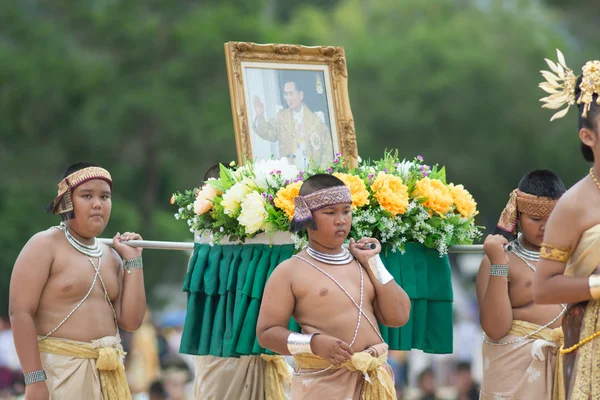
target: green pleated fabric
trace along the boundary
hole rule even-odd
[[[220,357],[234,357],[271,353],[258,345],[255,332],[264,286],[269,276],[277,265],[295,254],[293,245],[246,244],[214,246],[196,243],[182,290],[187,293],[187,312],[180,349],[180,353],[196,355],[210,355]],[[406,291],[412,302],[411,316],[407,324],[399,329],[380,326],[382,334],[391,350],[409,350],[415,348],[429,353],[442,354],[452,353],[452,324],[453,316],[452,303],[453,299],[450,265],[446,256],[440,257],[436,251],[415,243],[407,243],[405,255],[384,250],[382,257],[384,263],[395,279]],[[295,332],[301,331],[298,325],[292,318],[288,327]]]

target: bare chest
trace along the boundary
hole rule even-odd
[[[533,295],[532,288],[534,275],[534,271],[531,267],[535,268],[536,262],[530,261],[527,263],[522,260],[515,257],[512,257],[510,261],[509,270],[509,295],[513,308],[521,307],[533,303]]]
[[[117,265],[111,254],[104,254],[100,260],[97,258],[88,258],[86,255],[69,253],[68,255],[58,257],[53,264],[49,278],[45,288],[43,296],[49,296],[57,300],[63,299],[68,302],[75,299],[79,300],[89,293],[88,298],[104,298],[105,294],[105,287],[112,302],[115,301],[119,293],[119,282]],[[96,273],[97,268],[99,272],[98,276]]]
[[[317,269],[307,263],[298,275],[299,279],[295,280],[293,288],[297,303],[296,309],[315,312],[334,313],[344,310],[355,311],[362,300],[363,307],[370,309],[374,296],[374,288],[368,277],[367,273],[356,263],[342,266],[331,266],[321,267],[323,271]]]

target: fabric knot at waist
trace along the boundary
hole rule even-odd
[[[338,369],[343,368],[353,372],[359,372],[364,375],[366,382],[361,398],[365,400],[395,400],[394,393],[394,383],[392,378],[383,366],[387,363],[388,351],[383,352],[379,357],[375,357],[366,351],[354,353],[351,360],[337,366],[333,366],[326,360],[314,354],[298,354],[294,356],[297,368],[302,369],[320,370],[328,368]]]
[[[63,339],[49,338],[38,341],[39,352],[54,354],[77,358],[94,360],[99,373],[103,396],[104,400],[131,400],[131,395],[127,383],[122,361],[125,355],[119,336],[107,336],[89,343],[80,342]]]

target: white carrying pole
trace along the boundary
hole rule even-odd
[[[141,247],[146,249],[169,250],[185,250],[192,251],[194,248],[194,242],[175,242],[161,241],[139,240],[131,240],[126,243],[132,247]],[[101,238],[97,239],[102,243],[112,246],[112,239]]]
[[[132,240],[127,242],[127,244],[133,247],[141,247],[146,249],[167,250],[183,250],[192,251],[194,248],[194,242],[177,242],[161,241],[139,240]],[[449,247],[448,253],[461,254],[479,254],[483,253],[483,245],[458,245]],[[102,243],[112,246],[112,239],[101,238],[97,239]]]

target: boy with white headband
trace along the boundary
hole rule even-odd
[[[262,346],[280,354],[293,355],[296,363],[292,384],[292,399],[396,399],[392,371],[386,361],[388,348],[380,333],[377,322],[394,327],[405,325],[410,315],[410,300],[404,291],[393,279],[379,257],[381,246],[375,238],[363,238],[356,242],[350,239],[350,252],[342,246],[350,231],[352,219],[351,198],[350,190],[335,176],[320,174],[307,179],[302,185],[299,196],[295,198],[295,212],[290,229],[296,232],[308,229],[309,246],[277,267],[266,284],[257,326],[258,341]],[[292,315],[302,328],[302,334],[294,333],[286,328]]]

